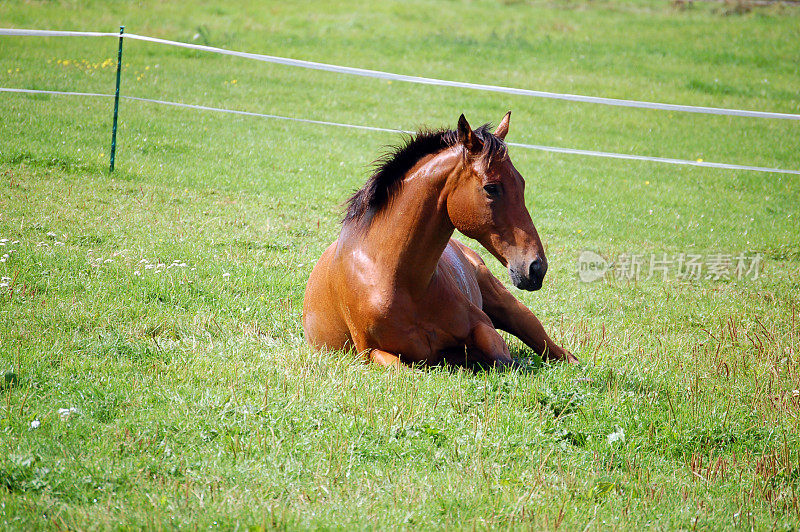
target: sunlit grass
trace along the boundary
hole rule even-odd
[[[122,102],[116,173],[108,176],[111,100],[4,94],[0,99],[0,517],[8,528],[214,527],[357,528],[792,528],[798,516],[800,378],[798,374],[800,266],[797,177],[596,159],[511,149],[515,164],[526,177],[528,206],[547,248],[550,270],[542,292],[514,292],[540,316],[555,338],[583,359],[581,368],[543,365],[511,337],[512,349],[530,368],[526,373],[471,372],[441,368],[389,372],[363,364],[349,353],[312,354],[304,343],[300,315],[304,286],[314,262],[338,232],[342,200],[364,180],[369,163],[397,136]],[[0,26],[111,30],[123,22],[129,31],[250,51],[443,78],[623,98],[798,113],[798,12],[785,6],[731,16],[712,4],[679,11],[665,2],[520,3],[312,5],[272,4],[186,6],[175,2],[125,6],[13,3],[0,13]],[[122,94],[301,117],[397,128],[452,125],[462,111],[475,124],[513,112],[510,141],[800,169],[797,123],[618,109],[350,78],[127,41]],[[2,38],[0,42],[0,86],[113,93],[115,40]],[[612,259],[624,254],[762,256],[761,275],[730,279],[663,277],[579,282],[577,256],[587,248]],[[490,267],[505,280],[502,268],[487,255]]]

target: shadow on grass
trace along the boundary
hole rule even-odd
[[[481,374],[491,372],[508,372],[515,371],[527,375],[536,374],[546,368],[553,367],[559,363],[550,363],[544,362],[541,356],[529,349],[511,345],[509,349],[514,364],[508,365],[491,364],[484,362],[470,359],[466,353],[459,350],[447,353],[439,364],[414,365],[420,369],[443,369],[455,373],[459,371],[466,371],[473,374]]]

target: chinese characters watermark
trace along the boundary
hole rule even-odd
[[[736,254],[716,253],[707,254],[679,253],[674,254],[660,253],[639,254],[633,253],[623,253],[610,260],[595,252],[585,249],[580,255],[578,261],[578,275],[580,280],[588,283],[607,277],[611,277],[618,280],[636,281],[654,279],[666,280],[670,278],[687,281],[711,280],[716,281],[728,280],[757,279],[762,275],[763,257],[758,253],[740,253]]]

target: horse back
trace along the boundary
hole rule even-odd
[[[353,345],[349,330],[341,316],[332,286],[332,266],[338,241],[334,241],[326,250],[318,261],[313,269],[306,287],[303,305],[303,326],[306,339],[315,349],[327,348],[332,350],[345,349]]]

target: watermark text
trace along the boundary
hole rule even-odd
[[[591,250],[583,250],[578,259],[578,275],[580,280],[587,283],[609,277],[619,280],[636,281],[654,279],[675,279],[687,281],[711,280],[715,281],[757,279],[762,275],[763,257],[758,253],[740,253],[736,254],[720,253],[701,254],[687,253],[622,253],[615,257],[607,258]]]

